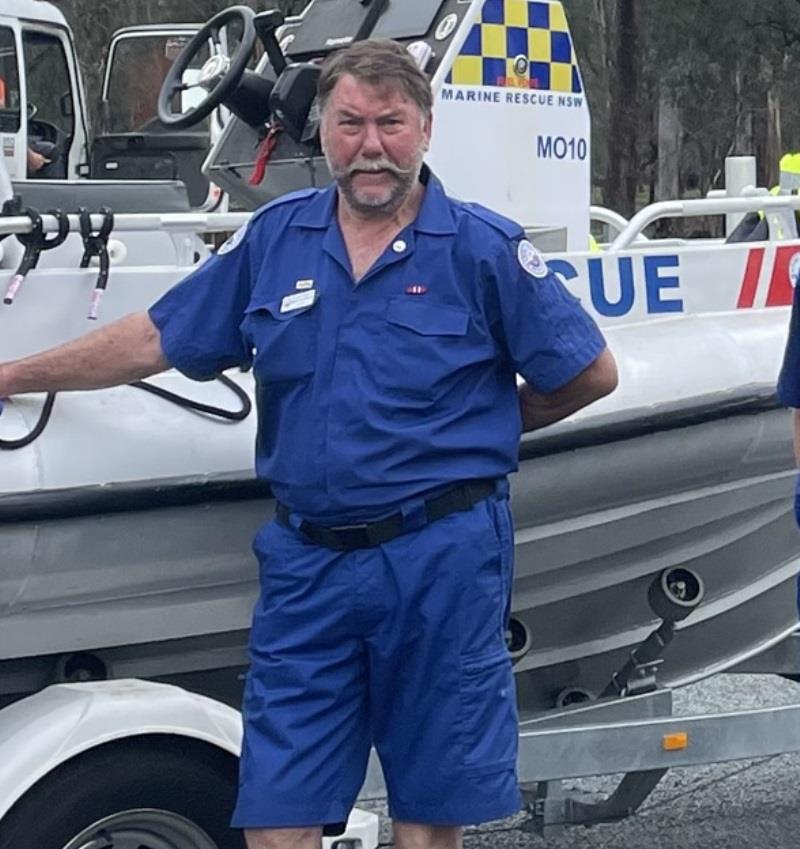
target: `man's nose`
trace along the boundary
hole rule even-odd
[[[379,127],[375,124],[369,122],[366,123],[362,143],[362,155],[377,158],[383,155],[384,151],[381,135]]]

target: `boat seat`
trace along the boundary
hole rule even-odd
[[[181,213],[190,211],[188,194],[184,182],[177,180],[50,180],[38,179],[12,181],[13,193],[21,197],[23,207],[29,207],[42,211],[56,208],[69,213],[74,213],[82,206],[93,212],[104,206],[110,208],[115,214],[132,213]]]

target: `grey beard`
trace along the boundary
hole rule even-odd
[[[329,169],[349,206],[361,214],[383,216],[393,214],[399,210],[415,186],[421,170],[423,158],[421,153],[416,163],[407,169],[403,169],[385,160],[366,163],[358,161],[342,169],[333,168],[328,160]],[[353,189],[353,176],[359,172],[374,173],[383,170],[390,172],[396,178],[396,184],[386,200],[382,201],[376,199],[372,201],[360,199]]]

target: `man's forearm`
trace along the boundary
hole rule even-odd
[[[616,388],[618,378],[616,364],[609,350],[605,349],[587,369],[563,387],[551,393],[539,393],[527,383],[520,386],[519,395],[523,432],[541,428],[561,420],[611,392]]]
[[[115,322],[68,343],[29,357],[0,365],[0,398],[27,392],[80,390],[97,389],[127,383],[165,370],[169,365],[162,352],[159,332],[145,312],[128,315]]]
[[[559,421],[567,417],[581,408],[585,404],[578,404],[574,398],[565,398],[537,393],[529,384],[523,384],[519,391],[522,416],[522,428],[524,432],[541,428]]]

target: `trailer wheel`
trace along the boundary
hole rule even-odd
[[[228,828],[237,788],[237,759],[209,745],[192,740],[169,737],[153,737],[114,742],[81,755],[55,769],[21,797],[0,824],[0,849],[245,849],[241,833]]]

